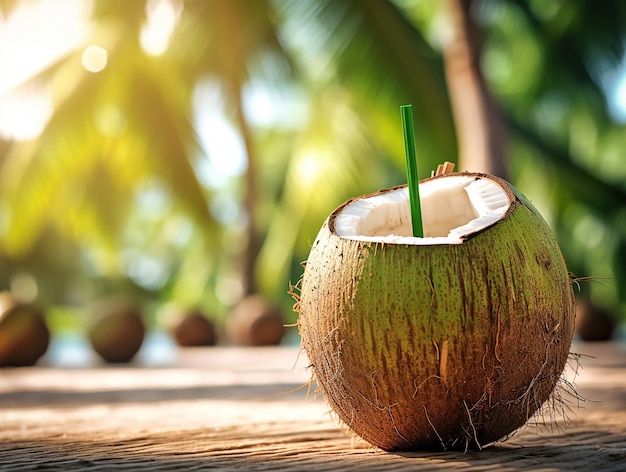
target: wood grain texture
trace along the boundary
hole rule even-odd
[[[349,436],[332,418],[324,401],[305,389],[289,392],[307,382],[306,358],[297,360],[297,348],[196,348],[181,351],[173,365],[154,367],[130,366],[71,368],[48,366],[0,370],[0,470],[250,470],[322,471],[347,470],[504,470],[542,470],[619,471],[626,470],[626,345],[577,343],[572,351],[582,354],[576,383],[583,402],[570,397],[569,421],[565,425],[560,414],[543,416],[505,442],[478,452],[406,453],[385,453]]]

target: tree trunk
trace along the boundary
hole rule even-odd
[[[244,143],[247,159],[247,168],[245,176],[245,184],[244,207],[247,218],[247,229],[246,246],[242,256],[242,281],[243,295],[246,296],[256,292],[256,286],[254,278],[255,267],[261,245],[261,241],[256,214],[256,203],[260,197],[258,193],[258,161],[249,124],[244,114],[240,88],[237,103],[237,118],[238,126]]]
[[[247,51],[241,35],[236,33],[247,13],[243,3],[231,0],[214,2],[215,14],[220,20],[216,37],[221,38],[230,38],[227,47],[223,47],[218,50],[220,56],[219,61],[221,74],[226,80],[226,84],[231,101],[234,108],[236,124],[244,144],[247,162],[243,201],[243,207],[247,218],[246,229],[245,246],[242,251],[240,264],[242,289],[243,297],[255,293],[257,288],[254,281],[254,269],[261,244],[261,238],[257,219],[258,183],[258,171],[257,156],[251,129],[243,109],[242,92],[246,74]]]
[[[505,131],[503,122],[495,102],[488,90],[480,68],[481,41],[478,29],[471,16],[472,0],[448,0],[448,6],[452,35],[444,50],[445,70],[459,146],[459,170],[464,170],[484,172],[506,178],[505,147]]]

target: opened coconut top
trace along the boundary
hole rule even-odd
[[[420,182],[420,196],[424,234],[424,238],[414,237],[412,231],[408,188],[404,186],[355,199],[347,203],[336,216],[334,223],[335,232],[341,237],[353,240],[414,245],[459,244],[472,235],[478,233],[502,219],[507,213],[513,200],[511,192],[506,190],[494,179],[483,174],[458,173],[432,178]]]

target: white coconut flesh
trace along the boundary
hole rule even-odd
[[[424,238],[414,237],[412,231],[408,187],[403,187],[369,197],[356,199],[345,207],[335,218],[335,231],[341,237],[354,240],[396,244],[419,245],[460,244],[470,235],[478,232],[494,224],[504,217],[511,204],[510,198],[502,187],[492,180],[472,175],[454,175],[443,178],[430,179],[420,183],[420,198]]]

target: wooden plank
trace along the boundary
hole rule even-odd
[[[430,453],[385,453],[349,436],[333,418],[322,398],[303,390],[290,391],[307,383],[306,358],[296,362],[297,348],[209,348],[183,351],[173,365],[145,368],[138,366],[61,369],[51,366],[0,370],[0,469],[5,470],[149,470],[202,469],[221,470],[244,469],[267,470],[495,470],[626,470],[626,355],[622,344],[576,344],[572,350],[583,354],[576,384],[585,401],[570,398],[569,422],[564,422],[560,414],[545,416],[524,428],[508,441],[481,451]]]

